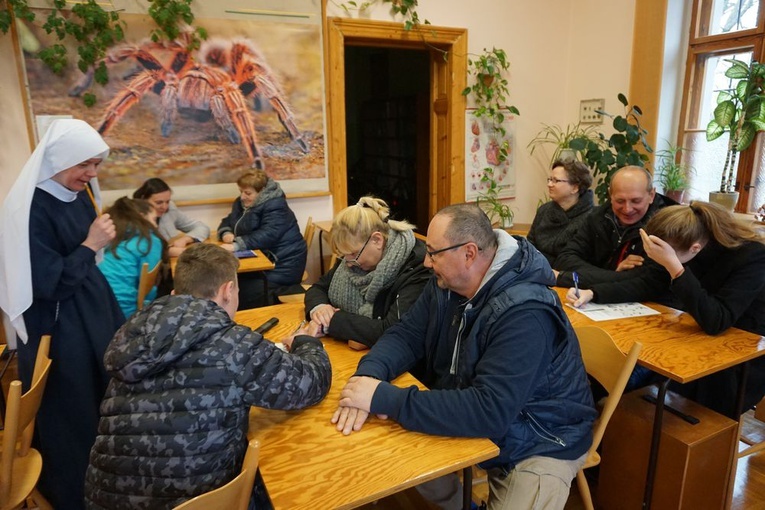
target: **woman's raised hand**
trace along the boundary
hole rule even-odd
[[[116,236],[116,229],[112,219],[110,218],[109,214],[102,214],[94,220],[90,226],[88,234],[84,242],[81,244],[96,252],[108,245]]]

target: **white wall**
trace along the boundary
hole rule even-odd
[[[435,25],[469,28],[469,52],[474,53],[493,46],[505,49],[511,61],[510,78],[511,103],[522,111],[517,123],[516,164],[518,197],[510,202],[516,213],[516,223],[531,223],[538,200],[544,196],[546,171],[549,155],[541,151],[530,158],[526,147],[543,123],[564,124],[577,122],[579,100],[599,97],[606,98],[606,111],[618,111],[617,93],[628,92],[635,0],[473,0],[421,0],[419,10],[420,16]],[[26,133],[21,94],[18,83],[14,53],[8,36],[0,36],[0,189],[0,198],[4,198],[30,152]],[[330,219],[332,215],[332,197],[290,200],[301,227],[310,214],[316,220]],[[228,208],[224,206],[201,206],[188,209],[189,213],[215,227]],[[393,19],[385,5],[377,5],[362,17],[386,21]],[[330,3],[328,15],[346,15]]]

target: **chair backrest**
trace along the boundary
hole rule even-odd
[[[414,234],[415,238],[422,241],[426,243],[427,241],[427,236],[417,232],[414,232]]]
[[[307,249],[310,250],[313,240],[315,232],[316,227],[312,220],[312,217],[308,217],[306,226],[304,232],[304,239],[306,243]]]
[[[575,329],[581,348],[582,356],[587,373],[600,383],[608,393],[603,409],[595,426],[592,445],[590,451],[595,451],[601,442],[606,427],[623,393],[624,389],[636,363],[642,347],[641,343],[635,342],[627,355],[625,356],[608,333],[599,327],[589,326],[575,327]]]
[[[26,456],[30,449],[34,420],[39,409],[46,384],[52,361],[49,357],[50,337],[46,335],[42,337],[38,351],[32,380],[31,389],[22,395],[22,383],[17,380],[11,382],[8,394],[3,436],[2,441],[3,449],[0,458],[0,506],[4,506],[8,500],[11,492],[13,465],[16,458]],[[17,442],[21,434],[22,439],[18,448]]]
[[[247,510],[253,488],[258,465],[260,444],[258,440],[253,439],[249,443],[240,474],[224,486],[195,497],[177,506],[173,510],[207,510],[213,508],[236,510]]]
[[[156,286],[162,262],[160,262],[150,271],[148,263],[144,263],[142,267],[139,282],[137,298],[137,310],[142,310],[146,297],[154,286]]]

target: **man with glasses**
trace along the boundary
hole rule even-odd
[[[614,173],[610,185],[608,202],[593,209],[579,229],[566,245],[552,266],[556,271],[556,286],[572,287],[574,283],[573,274],[577,274],[579,288],[588,288],[597,283],[627,280],[639,276],[642,272],[635,269],[642,267],[645,257],[639,231],[657,211],[668,205],[677,205],[674,201],[657,193],[654,188],[651,175],[644,167],[626,166]]]
[[[404,319],[387,331],[360,362],[356,373],[341,392],[340,406],[331,420],[344,435],[360,429],[370,413],[391,417],[407,429],[444,436],[488,437],[500,447],[499,456],[483,464],[489,474],[489,510],[532,508],[535,501],[539,508],[563,508],[568,495],[570,483],[583,463],[592,439],[592,426],[595,413],[576,337],[555,293],[547,287],[555,282],[547,260],[525,239],[513,237],[502,230],[493,230],[487,216],[474,204],[459,204],[443,208],[429,223],[426,263],[435,275]],[[431,391],[397,387],[386,382],[418,365],[422,381]],[[453,508],[459,497],[458,483],[438,503],[444,508]]]

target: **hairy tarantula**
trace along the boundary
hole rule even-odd
[[[161,134],[166,137],[170,135],[178,112],[193,114],[195,118],[205,120],[212,116],[218,125],[226,134],[231,143],[244,145],[253,167],[263,169],[264,163],[258,145],[251,111],[247,106],[246,97],[257,96],[270,102],[287,132],[305,153],[310,149],[295,124],[294,116],[282,92],[276,77],[268,66],[264,57],[249,40],[243,39],[229,41],[213,40],[204,42],[195,57],[188,49],[188,34],[183,34],[178,40],[162,42],[147,41],[139,45],[125,44],[116,47],[103,59],[107,66],[134,59],[139,66],[127,85],[114,96],[107,106],[97,129],[102,134],[108,133],[125,113],[150,91],[161,97]],[[70,95],[79,95],[91,85],[94,73],[91,69],[70,91]]]

